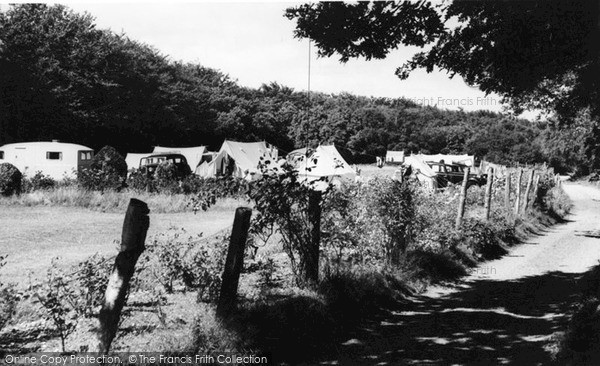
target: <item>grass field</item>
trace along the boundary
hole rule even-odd
[[[117,244],[120,238],[125,212],[101,212],[83,208],[54,206],[33,206],[1,205],[0,210],[0,255],[8,255],[7,263],[0,271],[0,275],[8,282],[26,285],[29,277],[36,278],[44,275],[53,258],[60,257],[59,263],[66,266],[75,264],[96,253],[109,256],[117,254]],[[236,206],[247,205],[244,201],[225,200],[206,212],[150,213],[150,225],[147,242],[154,236],[172,227],[185,229],[190,235],[196,235],[201,233],[205,236],[211,235],[231,226]]]

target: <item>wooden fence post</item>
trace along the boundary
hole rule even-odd
[[[310,228],[310,239],[309,248],[307,248],[306,255],[304,259],[304,267],[302,270],[303,280],[306,286],[315,286],[318,284],[319,270],[320,235],[321,229],[321,205],[322,193],[318,191],[311,191],[309,196],[308,209],[308,216]]]
[[[457,230],[461,227],[465,209],[465,204],[467,192],[468,176],[469,176],[470,168],[466,166],[464,173],[464,175],[460,193],[458,209],[455,227]]]
[[[509,169],[506,169],[505,179],[505,197],[504,195],[505,206],[508,213],[510,213],[511,209],[510,199],[511,185],[511,173]]]
[[[115,260],[115,264],[106,289],[104,301],[102,308],[99,314],[98,345],[99,352],[108,353],[112,342],[117,332],[121,311],[125,304],[130,280],[134,273],[136,263],[139,257],[145,248],[144,244],[149,226],[149,210],[147,204],[139,200],[132,198],[127,209],[123,225],[120,250]]]
[[[244,253],[249,229],[252,210],[246,207],[238,207],[236,211],[226,259],[223,272],[220,293],[216,312],[219,317],[227,317],[235,307],[237,300],[237,293],[240,275],[243,265]]]
[[[491,166],[488,170],[487,179],[487,183],[486,187],[484,203],[485,209],[485,219],[486,221],[490,219],[491,204],[492,192],[494,177],[494,170]]]
[[[521,185],[523,172],[522,168],[518,168],[517,179],[516,196],[515,203],[514,212],[516,216],[519,214],[520,208],[521,188]]]
[[[528,180],[525,192],[523,208],[523,210],[524,214],[527,210],[529,203],[529,194],[530,194],[534,179],[535,172],[536,171],[532,169]]]
[[[533,186],[533,191],[532,195],[531,204],[530,206],[533,206],[537,199],[538,188],[539,188],[540,175],[539,174],[535,176],[535,180]]]

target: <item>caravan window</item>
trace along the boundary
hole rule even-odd
[[[4,158],[4,151],[0,151],[0,160],[3,160]]]
[[[46,159],[49,160],[62,160],[62,152],[47,152],[46,155]]]
[[[80,160],[84,161],[93,159],[92,158],[92,152],[90,151],[84,151],[80,152]]]

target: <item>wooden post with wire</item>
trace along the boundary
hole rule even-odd
[[[470,168],[466,166],[464,173],[463,180],[460,193],[458,209],[455,227],[457,230],[461,227],[464,215],[466,198],[468,185],[468,177],[470,172]]]
[[[309,195],[308,208],[308,215],[310,235],[310,241],[309,246],[306,251],[306,255],[304,259],[304,268],[301,269],[304,283],[309,287],[313,287],[318,284],[319,276],[319,262],[320,244],[321,222],[321,206],[322,194],[320,191],[312,190]]]
[[[537,199],[537,197],[539,186],[540,176],[538,173],[535,178],[534,187],[532,196],[531,205],[532,206],[534,205]]]
[[[515,216],[519,215],[520,210],[520,206],[521,202],[520,203],[521,195],[521,187],[523,172],[522,168],[519,168],[517,174],[517,181],[516,194],[514,210]]]
[[[487,222],[490,218],[491,206],[492,191],[494,178],[494,168],[490,167],[488,170],[487,178],[487,182],[486,186],[484,203],[485,209],[485,219]]]
[[[512,212],[511,211],[510,197],[511,187],[511,173],[510,169],[506,169],[505,186],[505,192],[504,199],[505,207],[508,213]]]
[[[523,208],[523,212],[524,214],[527,210],[530,202],[529,195],[531,192],[535,174],[535,170],[532,169],[528,180],[525,192]]]
[[[121,312],[126,302],[126,296],[129,286],[129,282],[134,273],[136,263],[140,255],[145,249],[145,241],[149,224],[149,210],[147,204],[137,199],[131,199],[126,213],[123,225],[120,250],[115,260],[115,264],[106,289],[103,305],[99,315],[98,344],[98,351],[102,353],[107,354],[118,329]]]
[[[238,207],[236,210],[228,251],[224,267],[220,292],[216,311],[217,315],[222,318],[228,316],[236,306],[237,300],[237,294],[239,279],[243,265],[244,253],[250,225],[250,221],[252,210],[246,207]]]

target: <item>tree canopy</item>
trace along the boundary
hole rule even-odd
[[[415,54],[412,59],[398,68],[396,74],[405,79],[414,69],[423,68],[430,72],[436,67],[453,75],[457,74],[486,93],[494,92],[503,96],[516,108],[540,108],[553,110],[569,116],[575,116],[574,110],[592,108],[597,115],[599,102],[600,30],[600,4],[596,1],[540,0],[535,1],[455,1],[434,5],[426,1],[374,2],[344,3],[340,2],[311,3],[290,8],[286,11],[287,18],[296,20],[296,36],[313,39],[323,56],[339,55],[342,63],[353,57],[383,58],[391,51],[403,45],[427,46],[426,50]]]

